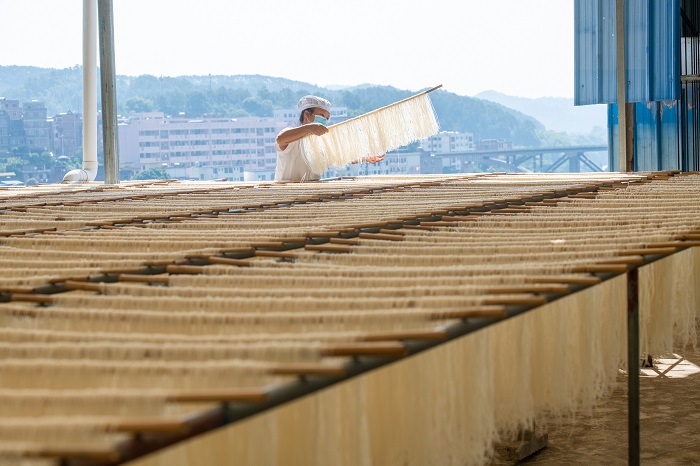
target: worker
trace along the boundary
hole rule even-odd
[[[275,181],[313,181],[319,179],[322,173],[314,173],[304,159],[302,146],[299,140],[310,135],[322,136],[329,132],[327,126],[330,120],[331,103],[326,99],[312,95],[308,95],[301,98],[296,106],[299,111],[299,126],[285,128],[278,135],[276,139],[277,161],[275,177]],[[376,156],[367,156],[356,162],[362,161],[370,163],[376,163],[384,160],[384,154]]]

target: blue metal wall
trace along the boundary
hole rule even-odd
[[[628,102],[639,102],[680,99],[680,0],[626,0],[625,7],[625,57],[628,84],[626,98]],[[575,35],[575,105],[598,104],[608,104],[617,102],[616,4],[615,0],[575,0],[574,7]]]
[[[634,103],[634,125],[635,148],[634,156],[634,171],[649,171],[681,169],[681,152],[680,139],[681,117],[677,101],[657,101]],[[608,109],[608,140],[609,160],[611,171],[619,171],[618,150],[618,104],[609,104]]]
[[[697,0],[626,0],[626,64],[628,76],[627,101],[633,102],[634,158],[636,171],[676,170],[691,171],[700,170],[700,118],[695,114],[700,105],[700,9]],[[619,170],[618,139],[615,15],[615,0],[575,0],[575,101],[577,105],[608,103],[609,165],[613,171]]]
[[[695,114],[700,105],[700,83],[682,84],[682,101],[666,101],[642,103],[635,103],[635,122],[634,127],[635,149],[634,156],[634,171],[648,171],[671,170],[696,171],[700,170],[700,120]],[[608,108],[608,117],[609,165],[612,171],[618,171],[618,145],[617,104],[610,104]]]
[[[682,124],[683,132],[682,146],[683,156],[683,162],[682,169],[685,171],[696,171],[700,170],[700,120],[695,113],[700,103],[700,83],[692,83],[694,84],[684,85],[684,112]]]
[[[700,118],[695,114],[697,109],[700,109],[700,73],[700,37],[687,37],[682,40],[681,56],[682,66],[682,80],[681,101],[682,119],[681,124],[682,136],[683,170],[700,170]],[[694,12],[696,16],[700,16],[700,9],[695,3]],[[696,18],[696,24],[700,18]]]

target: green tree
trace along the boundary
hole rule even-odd
[[[259,89],[258,90],[257,95],[260,101],[268,101],[272,99],[272,95],[268,89],[267,86],[263,86]]]
[[[22,158],[18,157],[9,157],[5,163],[5,167],[4,171],[10,172],[14,172],[16,175],[20,175],[22,172],[22,168],[26,163]]]
[[[155,167],[151,167],[140,172],[133,177],[134,180],[165,180],[170,178],[167,172],[160,168]]]
[[[125,106],[127,113],[134,112],[132,113],[151,112],[154,110],[155,106],[152,100],[140,97],[132,97],[125,102]]]
[[[39,153],[30,153],[28,157],[25,158],[26,164],[34,167],[41,168],[49,168],[55,165],[55,161],[54,156],[47,152]]]
[[[251,97],[244,100],[242,104],[244,110],[249,114],[253,116],[257,116],[261,117],[273,115],[273,104],[269,101],[261,101],[257,98]]]
[[[29,148],[26,146],[13,146],[10,151],[13,155],[17,157],[21,157],[28,156],[29,154]]]
[[[198,91],[191,93],[187,96],[186,109],[186,115],[193,117],[200,117],[209,112],[209,102],[207,96],[203,93]]]

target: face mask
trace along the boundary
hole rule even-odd
[[[325,118],[319,115],[314,115],[314,123],[319,123],[325,126],[328,126],[328,119]]]

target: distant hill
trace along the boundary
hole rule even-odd
[[[495,91],[486,91],[474,96],[480,99],[491,101],[535,118],[545,126],[547,130],[577,134],[589,134],[597,127],[602,128],[607,128],[607,105],[597,105],[575,106],[573,99],[549,97],[545,97],[533,99],[506,95]]]
[[[172,115],[182,113],[194,117],[209,115],[229,117],[258,116],[271,116],[276,108],[293,108],[301,95],[312,93],[328,98],[334,105],[347,107],[350,116],[356,116],[412,96],[413,92],[392,87],[367,84],[349,87],[333,86],[325,88],[289,79],[257,75],[216,75],[165,77],[146,75],[134,77],[117,75],[117,105],[119,113],[125,115],[132,111],[160,111]],[[565,104],[559,102],[551,107],[545,100],[535,99],[509,98],[491,93],[478,98],[462,96],[441,89],[430,93],[442,131],[472,132],[477,141],[483,139],[504,139],[512,142],[515,147],[537,147],[551,145],[575,145],[578,139],[559,134],[553,137],[547,129],[554,129],[553,122],[571,119],[560,114],[556,118],[554,109],[561,111]],[[45,102],[49,115],[70,111],[82,113],[82,70],[80,66],[64,69],[53,69],[19,66],[0,66],[0,97],[28,102],[34,99]],[[569,125],[569,131],[590,128],[590,119],[586,119],[587,123],[579,122],[580,126]],[[538,111],[537,105],[545,105],[546,110]]]

